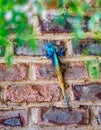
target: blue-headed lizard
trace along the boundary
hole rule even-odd
[[[57,75],[59,80],[62,92],[63,95],[66,102],[66,107],[67,105],[69,112],[70,110],[68,103],[68,99],[65,93],[65,85],[61,70],[60,65],[59,59],[58,56],[62,56],[64,53],[64,49],[61,49],[61,50],[57,52],[55,46],[53,44],[49,43],[47,43],[46,46],[46,56],[47,58],[51,58],[52,59],[52,63],[56,70]]]

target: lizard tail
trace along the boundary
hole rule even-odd
[[[56,67],[56,70],[57,74],[60,84],[63,96],[66,103],[66,105],[69,111],[70,111],[69,103],[68,102],[68,98],[65,93],[65,86],[63,77],[59,67]]]
[[[68,98],[64,93],[64,99],[66,103],[66,105],[68,109],[68,111],[71,111],[70,106],[69,108]]]

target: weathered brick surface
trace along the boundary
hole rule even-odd
[[[64,126],[49,126],[35,125],[31,125],[33,126],[20,127],[20,130],[101,130],[99,129],[94,129],[92,128],[90,129],[86,127],[82,127],[78,128],[74,127],[70,127],[66,126],[68,127]],[[13,129],[6,127],[8,128],[2,129],[0,129],[1,130],[18,130],[18,127],[11,128]]]
[[[101,126],[101,107],[98,113],[98,122]]]
[[[81,63],[79,63],[75,62],[73,63],[66,63],[62,65],[61,66],[62,70],[65,80],[69,80],[67,79],[71,80],[86,79],[88,76],[88,74],[85,66],[84,63],[79,62]],[[56,71],[55,68],[51,65],[53,64],[49,64],[43,63],[45,64],[40,63],[36,63],[38,64],[35,64],[35,68],[36,76],[37,79],[49,79],[47,80],[51,79],[49,80],[56,79],[57,77]]]
[[[10,101],[18,103],[21,102],[25,101],[28,102],[42,102],[46,101],[44,102],[49,101],[58,101],[60,98],[59,88],[57,84],[50,85],[48,84],[38,85],[40,84],[34,85],[28,84],[24,84],[22,85],[11,85],[7,88],[6,95],[6,100],[10,100]]]
[[[81,127],[79,128],[73,127],[71,128],[66,128],[66,130],[92,130],[94,129],[89,129],[86,127]]]
[[[72,16],[66,19],[64,19],[64,25],[62,25],[58,22],[59,21],[55,22],[58,17],[58,14],[57,16],[55,11],[55,14],[47,13],[46,14],[44,17],[40,17],[39,20],[40,25],[41,29],[41,32],[44,33],[65,33],[63,32],[69,33],[73,31],[73,27],[74,21],[73,22],[74,17]],[[82,25],[81,23],[82,28],[84,31],[88,31],[88,23],[89,17],[85,17],[84,21],[82,21]],[[55,23],[57,24],[54,24]]]
[[[64,71],[64,75],[65,79],[75,80],[82,79],[86,79],[88,76],[88,74],[84,63],[82,62],[72,62],[74,63],[69,63],[69,65],[67,64],[65,68],[67,69],[65,70]]]
[[[20,63],[21,64],[15,64],[11,67],[9,67],[5,64],[0,64],[0,81],[19,81],[23,80],[27,78],[28,66],[28,65]]]
[[[29,48],[28,43],[27,43],[22,46],[15,45],[14,48],[14,54],[18,56],[22,56],[20,55],[27,56],[46,56],[46,43],[49,42],[53,43],[55,46],[57,51],[62,48],[63,48],[64,44],[63,41],[57,41],[55,40],[53,41],[41,40],[36,41],[38,42],[36,46],[37,46],[37,50],[33,51]]]
[[[65,130],[65,127],[63,126],[43,126],[39,125],[41,126],[37,125],[31,125],[33,126],[20,127],[20,129],[21,130]],[[17,127],[10,129],[12,128],[8,129],[10,128],[3,129],[0,129],[1,130],[18,130],[19,128]],[[77,130],[87,130],[85,129],[76,129]],[[74,129],[72,129],[72,130],[76,130]],[[70,130],[70,129],[69,128],[69,130]]]
[[[49,125],[53,125],[51,124],[56,125],[87,125],[89,121],[89,115],[88,108],[83,108],[79,109],[81,108],[76,109],[72,109],[72,110],[70,113],[67,109],[63,108],[48,108],[50,109],[46,108],[41,108],[40,113],[40,118],[39,122],[40,124]]]
[[[101,65],[99,65],[101,58],[97,57],[101,55],[101,49],[100,40],[91,39],[87,38],[82,40],[75,46],[75,42],[69,33],[73,31],[72,24],[76,24],[74,20],[74,15],[64,20],[64,27],[58,23],[54,23],[58,14],[56,10],[48,10],[40,17],[34,16],[34,25],[39,27],[36,30],[36,34],[39,34],[38,38],[37,47],[36,51],[32,51],[29,46],[30,43],[26,43],[22,46],[14,45],[13,51],[15,56],[13,60],[17,63],[10,68],[4,63],[4,53],[5,47],[0,47],[0,56],[2,57],[0,61],[0,123],[0,130],[54,130],[101,130],[101,81],[100,83],[101,75]],[[61,70],[63,74],[64,81],[68,84],[68,88],[65,89],[69,100],[69,103],[71,110],[70,112],[65,106],[65,101],[62,96],[60,86],[56,72],[56,71],[52,64],[51,59],[45,59],[46,55],[46,43],[49,42],[53,44],[58,52],[63,47],[66,51],[65,55],[61,58],[59,56],[61,63]],[[82,28],[85,32],[90,31],[88,28],[88,22],[90,18],[90,14],[87,14],[82,22]],[[59,0],[51,0],[54,1],[51,5],[48,5],[47,9],[56,9],[56,3]],[[98,82],[91,82],[94,76],[97,71],[100,71],[100,75],[98,75]],[[88,56],[83,59],[84,62],[82,62],[82,55],[87,55],[91,56],[91,62],[88,63],[87,60],[90,59]],[[94,8],[96,1],[92,0],[85,1],[90,3]],[[92,56],[96,56],[97,59],[92,61]],[[85,104],[90,106],[86,106],[79,106],[79,104]],[[87,68],[86,62],[89,64]],[[47,6],[46,1],[45,2],[45,6]],[[80,0],[83,2],[86,0]],[[48,41],[52,38],[53,40]],[[68,4],[66,7],[68,8]],[[53,34],[46,34],[51,33]],[[100,2],[100,0],[97,1]],[[33,59],[33,61],[30,60]]]
[[[32,107],[30,110],[30,121],[31,119],[30,123],[34,124],[38,124],[38,116],[40,108],[36,108]]]
[[[73,50],[74,54],[78,54],[82,55],[80,54],[90,55],[101,56],[101,45],[99,40],[89,39],[84,39],[86,40],[82,40],[79,42],[80,43],[76,45],[75,41],[74,40],[72,44],[73,46]]]
[[[14,48],[14,54],[18,56],[22,55],[25,56],[34,56],[38,55],[36,56],[45,55],[45,49],[44,51],[45,45],[44,40],[40,40],[39,42],[38,40],[37,51],[33,51],[29,48],[28,43],[25,43],[25,44],[21,46],[15,45]]]
[[[19,126],[19,127],[24,126],[28,124],[28,113],[24,110],[19,110],[13,111],[14,110],[10,111],[0,111],[0,128],[2,128],[8,126],[14,127]]]
[[[95,106],[91,107],[91,116],[92,114],[91,121],[91,125],[95,128],[97,129],[100,128],[99,130],[101,129],[101,106]]]
[[[36,63],[35,66],[36,78],[39,79],[49,79],[47,80],[52,79],[50,80],[55,79],[57,78],[57,75],[53,66],[51,65],[53,64],[42,63],[44,64],[40,63]]]
[[[74,85],[73,87],[73,91],[75,100],[88,101],[86,100],[91,101],[101,100],[101,84],[95,83],[91,84],[89,84],[85,85],[87,84],[83,85]]]
[[[39,21],[41,29],[41,32],[44,33],[58,33],[69,32],[67,33],[71,32],[71,26],[69,22],[67,20],[66,23],[66,27],[61,26],[59,23],[55,24],[53,22],[55,18],[55,15],[49,15],[48,17],[46,16],[48,20],[47,20],[40,18]]]

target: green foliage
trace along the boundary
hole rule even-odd
[[[57,16],[54,21],[54,24],[59,24],[63,26],[67,25],[66,24],[66,21],[63,16],[59,17],[61,16]]]
[[[85,49],[83,52],[83,55],[89,55],[89,49]]]
[[[89,31],[96,33],[96,31],[99,36],[101,33],[101,10],[100,12],[101,8],[101,0],[97,0],[93,2],[95,2],[95,7],[91,6],[91,4],[85,0],[85,2],[83,2],[80,0],[58,0],[58,6],[59,14],[60,14],[58,18],[58,20],[56,17],[56,22],[57,22],[65,27],[65,21],[71,17],[72,17],[72,20],[70,22],[72,26],[73,36],[72,34],[73,38],[78,39],[78,40],[83,38],[85,37],[85,33],[83,32],[85,32],[82,27],[83,22],[85,17],[84,17],[86,13],[90,12],[89,11],[93,13],[90,16],[88,23],[88,27]],[[61,21],[65,20],[64,21],[64,22]]]
[[[63,26],[65,27],[65,21],[71,17],[72,17],[71,23],[72,27],[73,35],[72,35],[75,42],[74,43],[75,45],[73,46],[77,46],[80,40],[80,39],[84,39],[85,37],[85,32],[82,27],[82,23],[83,23],[85,17],[84,17],[87,12],[91,11],[92,13],[89,18],[88,25],[87,25],[89,30],[87,31],[90,31],[94,33],[94,38],[99,39],[101,39],[101,0],[96,0],[94,5],[96,7],[90,6],[92,5],[88,2],[87,1],[83,2],[80,0],[58,0],[58,5],[60,16],[59,14],[58,20],[56,17],[56,22],[57,22]],[[87,61],[87,67],[89,75],[95,80],[97,80],[99,77],[99,61],[97,60],[92,60],[94,59]],[[88,55],[89,53],[89,49],[85,49],[83,53],[84,55]],[[98,54],[100,53],[98,52],[97,52]]]
[[[89,29],[92,31],[100,31],[101,32],[100,22],[101,18],[101,13],[99,12],[95,12],[95,14],[93,14],[89,22]],[[97,23],[97,27],[96,25]]]
[[[95,80],[97,80],[99,77],[99,62],[100,61],[96,60],[91,59],[93,60],[88,60],[87,63],[86,63],[89,75]]]
[[[27,0],[0,0],[0,56],[6,56],[6,60],[9,66],[10,64],[11,66],[12,61],[13,53],[9,51],[8,52],[9,45],[13,44],[9,42],[11,42],[9,38],[12,37],[13,33],[15,36],[15,40],[18,45],[22,45],[26,42],[30,42],[30,45],[30,49],[31,47],[33,51],[34,50],[36,42],[35,38],[29,37],[29,35],[33,35],[33,37],[35,37],[33,33],[33,25],[32,25],[28,23],[28,19],[27,12],[24,12],[23,7],[24,9],[25,5],[27,5],[29,1]],[[26,36],[26,39],[24,39],[20,36]],[[31,44],[33,44],[35,45],[31,45]]]
[[[37,11],[37,15],[39,15],[39,17],[45,8],[44,4],[45,2],[45,0],[35,0],[34,3],[34,7],[36,7]],[[48,1],[48,2],[49,2],[50,1]],[[47,1],[47,0],[46,0],[46,1]]]
[[[13,54],[9,53],[6,58],[6,62],[9,67],[13,66],[12,65],[12,61],[13,63],[12,58],[13,60]]]

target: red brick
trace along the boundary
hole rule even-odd
[[[89,39],[84,39],[86,40],[81,40],[77,46],[75,47],[73,47],[74,54],[79,54],[79,55],[83,54],[88,55],[101,56],[101,48],[100,41],[99,40]],[[76,41],[73,41],[73,46],[75,42]]]
[[[54,84],[56,85],[48,85],[50,84],[45,85],[41,85],[37,84],[39,85],[24,84],[22,85],[12,85],[8,87],[6,94],[6,100],[10,100],[10,101],[18,103],[21,102],[25,101],[30,103],[31,102],[41,102],[46,101],[44,102],[49,101],[58,101],[60,97],[59,90],[59,89],[58,85]]]
[[[28,113],[24,110],[20,110],[12,111],[14,110],[10,111],[0,111],[0,128],[2,128],[8,126],[13,126],[11,127],[20,126],[18,127],[24,126],[28,124]]]
[[[85,66],[83,62],[72,62],[74,63],[69,63],[69,65],[66,65],[65,69],[66,67],[66,70],[64,70],[64,75],[65,79],[69,80],[67,79],[72,80],[84,79],[88,77],[87,71]]]
[[[41,63],[43,64],[39,63],[38,65],[38,62],[35,66],[36,77],[37,79],[41,79],[52,80],[57,78],[57,73],[56,75],[55,69],[52,65],[52,64]],[[51,59],[50,58],[50,60],[51,60]]]
[[[91,119],[92,123],[91,121],[92,125],[92,126],[96,126],[96,128],[99,127],[100,129],[99,130],[101,129],[101,106],[93,106],[91,109],[92,117],[92,121]]]
[[[25,56],[45,56],[46,54],[46,45],[47,41],[43,40],[39,40],[36,42],[38,42],[37,46],[37,50],[34,51],[34,52],[29,48],[28,44],[25,44],[21,46],[15,45],[14,48],[14,54],[18,56],[22,56],[20,55]],[[61,41],[53,40],[55,41],[51,40],[50,43],[54,44],[56,48],[57,51],[62,48],[64,47],[64,43],[65,42]]]
[[[74,23],[70,22],[74,20],[74,18],[72,15],[69,19],[65,19],[64,21],[64,23],[65,21],[64,26],[57,22],[58,23],[54,24],[55,20],[58,15],[57,16],[55,12],[55,14],[52,12],[48,13],[50,12],[47,13],[46,11],[46,15],[45,13],[44,17],[39,17],[39,22],[42,34],[43,33],[57,33],[55,34],[60,33],[68,33],[73,32],[73,24]],[[88,25],[87,27],[88,23],[88,19],[87,21],[86,17],[83,17],[83,22],[82,20],[81,26],[84,31],[88,31]]]
[[[74,85],[73,87],[73,91],[75,100],[88,101],[92,101],[101,100],[101,84],[95,83],[94,84],[90,84],[80,85]]]
[[[42,108],[40,109],[39,124],[50,125],[77,125],[75,126],[80,125],[87,125],[89,121],[89,112],[87,107],[85,107],[73,109],[72,110],[70,113],[67,109],[68,108],[58,108],[54,107],[52,108]]]
[[[69,80],[67,79],[71,80],[84,79],[88,77],[88,74],[85,66],[84,63],[80,62],[74,62],[76,63],[71,63],[69,64],[65,63],[62,65],[61,66],[61,70],[63,70],[63,75],[65,79],[65,80]],[[43,79],[50,80],[57,79],[57,76],[55,68],[51,65],[53,64],[49,64],[43,63],[45,64],[41,63],[43,64],[39,63],[37,63],[35,66],[36,74],[36,78],[39,79]]]
[[[15,64],[11,67],[9,67],[5,64],[0,64],[0,81],[20,81],[26,79],[27,75],[27,70],[28,72],[27,68],[28,70],[28,65],[24,64]]]
[[[50,14],[49,14],[45,16],[47,18],[42,18],[40,17],[39,19],[39,23],[41,28],[41,32],[44,33],[67,33],[65,32],[70,33],[72,31],[71,28],[71,23],[67,22],[69,21],[65,21],[66,23],[66,29],[65,27],[60,25],[59,23],[55,24],[54,25],[54,21],[56,17],[57,16]]]

